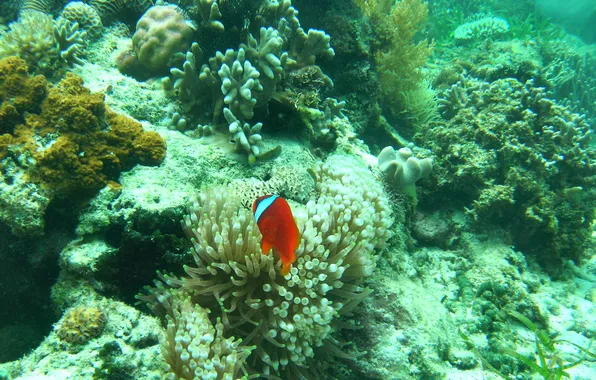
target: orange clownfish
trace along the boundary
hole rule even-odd
[[[276,195],[266,195],[256,199],[252,207],[253,212],[258,227],[263,237],[261,245],[263,254],[268,254],[272,247],[277,251],[282,262],[282,267],[281,274],[284,276],[289,273],[292,263],[296,260],[295,251],[299,245],[299,231],[292,214],[291,209],[286,200]]]

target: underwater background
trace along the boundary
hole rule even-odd
[[[593,0],[184,0],[168,2],[145,0],[0,0],[0,379],[596,379],[596,258],[595,253],[596,155],[593,131],[596,120],[596,5]],[[289,203],[300,237],[289,274],[280,273],[287,259],[276,245],[271,253],[261,247],[264,234],[251,209],[256,198],[275,193]],[[280,215],[269,211],[279,221],[280,237],[290,236]]]

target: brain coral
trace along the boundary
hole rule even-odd
[[[170,287],[187,293],[194,302],[211,310],[210,318],[219,318],[228,333],[255,346],[248,372],[287,379],[302,378],[325,378],[325,358],[331,355],[347,356],[339,352],[339,342],[331,335],[335,330],[338,316],[349,314],[371,291],[360,285],[363,279],[371,274],[375,266],[374,249],[383,247],[391,235],[389,228],[392,222],[388,199],[370,171],[357,160],[343,156],[334,156],[312,170],[318,196],[303,207],[293,206],[302,238],[296,253],[297,259],[287,276],[280,275],[280,264],[274,255],[263,255],[260,246],[261,237],[251,212],[243,207],[241,198],[231,188],[216,188],[205,191],[193,198],[182,226],[193,244],[192,251],[196,266],[184,268],[189,277],[179,278],[161,275],[162,281],[146,295],[138,296],[160,315],[171,313]],[[193,369],[196,364],[190,361],[188,366]]]
[[[166,5],[162,6],[152,6],[141,18],[137,24],[136,31],[132,40],[135,53],[140,64],[153,73],[158,73],[168,69],[168,63],[172,56],[177,53],[186,52],[190,46],[193,30],[187,22],[183,14],[179,11],[177,7],[172,5]]]
[[[96,9],[91,6],[79,1],[75,1],[67,4],[62,11],[61,16],[70,21],[78,23],[80,29],[87,32],[87,35],[91,38],[98,38],[101,34],[103,29],[103,25],[100,17]]]
[[[91,339],[100,336],[105,326],[106,319],[102,311],[96,307],[77,307],[68,311],[60,323],[57,328],[57,335],[62,340],[74,344],[83,344]]]

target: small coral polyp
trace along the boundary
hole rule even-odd
[[[60,323],[57,329],[58,337],[62,340],[72,344],[85,344],[91,339],[100,336],[105,326],[106,320],[104,313],[98,307],[87,307],[81,306],[69,310]]]

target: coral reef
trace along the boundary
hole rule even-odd
[[[100,379],[105,380],[139,378],[155,380],[163,379],[166,374],[163,369],[164,365],[159,352],[160,327],[157,318],[144,315],[132,307],[121,302],[104,298],[88,288],[84,294],[79,294],[78,302],[88,305],[87,309],[100,308],[105,317],[103,333],[86,343],[73,345],[59,338],[57,330],[51,332],[37,348],[16,361],[0,364],[0,376],[11,379],[24,378],[55,379],[70,377],[85,380]]]
[[[335,54],[330,45],[330,37],[322,31],[313,29],[306,31],[300,26],[296,11],[289,0],[278,2],[262,1],[259,6],[241,3],[234,7],[213,1],[198,1],[198,12],[189,11],[189,15],[194,15],[198,28],[198,41],[193,42],[183,61],[171,68],[171,77],[166,78],[163,83],[167,92],[179,99],[183,115],[176,115],[174,124],[178,129],[191,128],[201,124],[201,130],[210,123],[214,131],[224,118],[238,150],[247,152],[250,161],[254,163],[262,151],[261,139],[256,139],[259,122],[251,122],[257,110],[269,104],[273,99],[285,102],[292,93],[284,81],[298,71],[316,68],[315,57],[331,58]],[[255,7],[255,11],[245,9],[253,21],[242,35],[237,35],[237,31],[246,27],[232,24],[238,21],[231,17],[239,14],[246,7]],[[320,82],[319,87],[332,86],[332,81],[317,70],[326,80]],[[325,104],[312,104],[324,110]],[[221,35],[225,28],[226,36]]]
[[[437,175],[433,181],[437,187],[431,198],[439,205],[446,193],[453,194],[476,220],[502,225],[510,233],[517,248],[535,254],[543,263],[569,258],[579,260],[589,243],[588,237],[591,233],[590,222],[593,218],[595,197],[593,192],[596,156],[590,147],[591,129],[584,116],[574,113],[550,99],[545,89],[536,85],[533,80],[522,82],[513,78],[501,79],[489,82],[464,75],[458,82],[441,90],[441,111],[446,120],[423,127],[416,138],[417,142],[430,148],[437,157]]]
[[[105,326],[106,318],[102,311],[96,307],[76,307],[69,310],[56,328],[58,337],[62,340],[74,344],[83,344],[101,334]]]
[[[453,37],[456,43],[461,44],[487,39],[494,39],[508,32],[509,28],[507,21],[501,18],[482,14],[476,14],[468,21],[462,24],[455,29]]]
[[[384,247],[391,234],[389,228],[392,222],[388,200],[373,175],[356,160],[345,156],[333,156],[311,172],[316,184],[318,198],[307,203],[306,208],[294,208],[303,239],[296,253],[298,259],[289,274],[284,277],[279,274],[280,263],[271,255],[264,255],[259,248],[259,233],[250,211],[242,207],[240,198],[228,189],[218,188],[208,190],[193,198],[183,226],[193,245],[192,251],[196,267],[185,267],[188,277],[179,278],[161,274],[156,287],[148,290],[148,294],[138,296],[160,315],[171,313],[172,306],[166,294],[173,291],[187,293],[194,302],[211,310],[211,318],[220,318],[227,332],[249,344],[255,344],[254,356],[258,359],[249,371],[292,378],[303,376],[320,378],[325,375],[325,363],[320,356],[353,356],[340,353],[337,341],[333,336],[335,316],[349,314],[370,292],[358,284],[371,274],[375,264],[374,249]]]
[[[69,73],[58,85],[48,87],[43,76],[31,77],[27,75],[27,64],[21,59],[13,57],[0,60],[0,113],[3,123],[0,167],[5,178],[11,178],[3,187],[1,203],[5,205],[2,220],[12,226],[14,233],[43,229],[43,215],[50,199],[72,197],[79,199],[91,196],[111,181],[116,181],[121,171],[131,169],[135,164],[158,165],[164,160],[166,148],[165,142],[157,133],[144,131],[141,125],[133,119],[117,114],[106,108],[103,94],[93,94],[83,86],[81,78]],[[31,194],[26,197],[14,198],[18,194]]]

